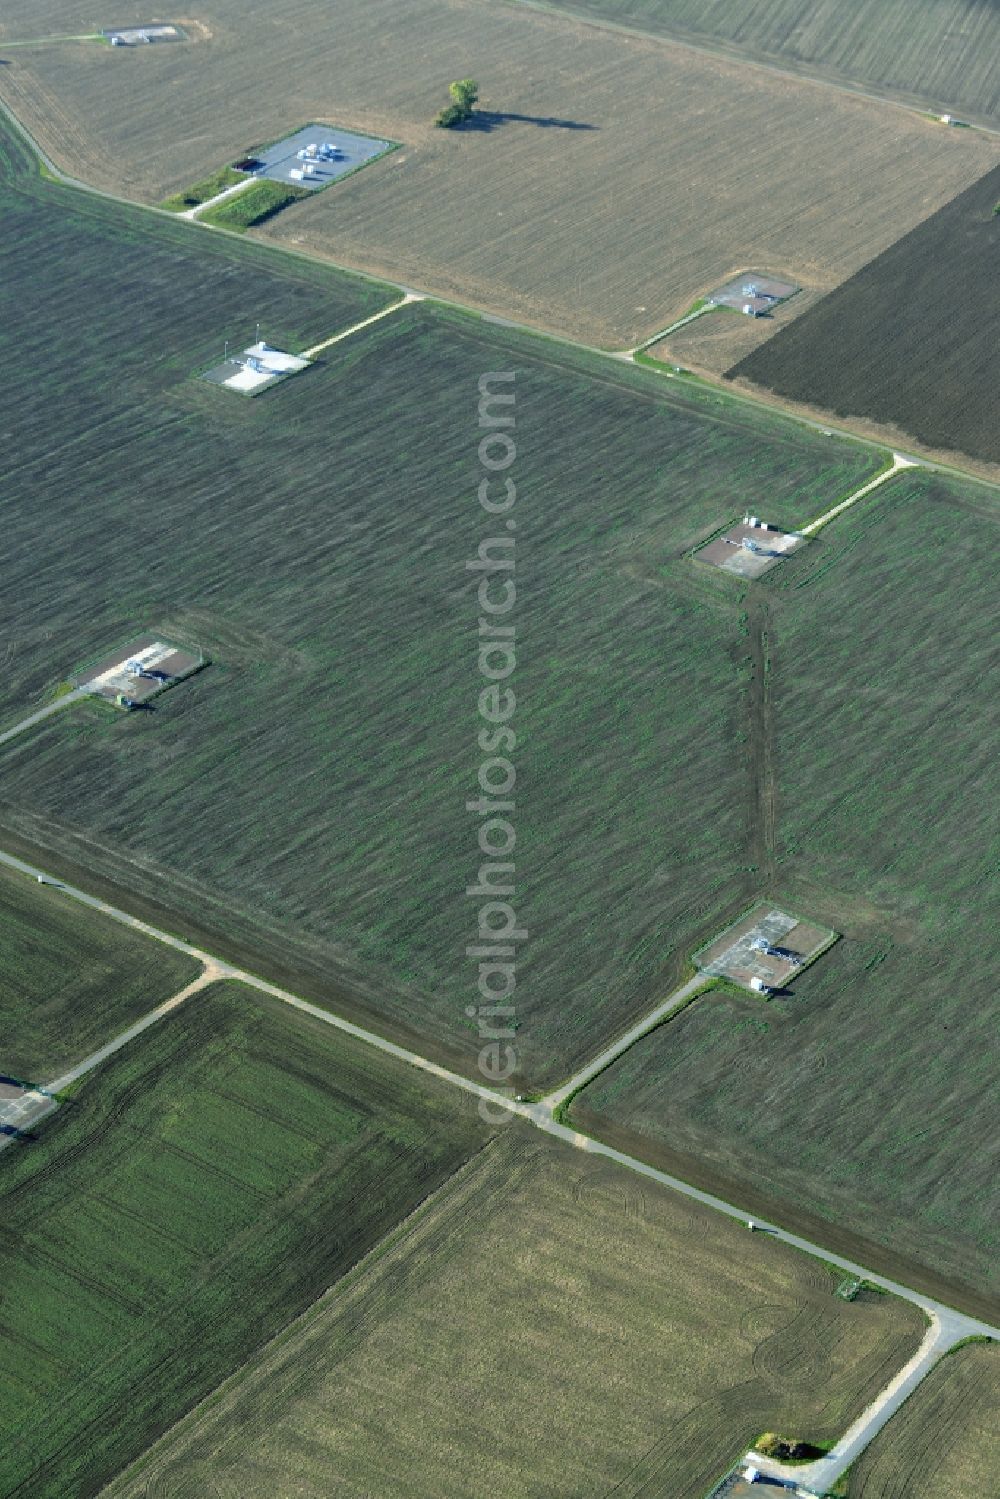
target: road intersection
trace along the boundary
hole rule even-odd
[[[521,1101],[446,1068],[142,920],[29,863],[0,850],[0,864],[50,888],[53,898],[74,900],[127,927],[197,960],[202,965],[198,978],[45,1087],[30,1088],[0,1104],[0,1144],[8,1143],[59,1106],[56,1096],[209,985],[226,979],[240,982],[471,1095],[493,1119],[520,1118],[572,1148],[604,1158],[736,1220],[747,1222],[745,1210],[562,1123],[561,1112],[572,1096],[658,1024],[696,996],[705,981],[701,973],[688,980],[571,1078],[539,1102]],[[919,1349],[828,1454],[814,1464],[791,1467],[753,1453],[747,1456],[762,1473],[807,1492],[825,1494],[943,1355],[967,1338],[985,1336],[1000,1340],[1000,1328],[973,1318],[771,1223],[757,1219],[755,1227],[769,1236],[919,1307],[928,1318],[928,1329]],[[635,350],[608,351],[457,303],[430,296],[426,299],[571,349],[626,362],[665,334],[661,332]],[[996,487],[957,468],[893,453],[891,466],[805,528],[809,535],[879,486],[916,463]],[[379,283],[399,291],[402,300],[306,350],[309,358],[412,302],[425,299],[424,293],[383,280]],[[43,721],[84,694],[79,688],[29,715],[0,734],[0,746]],[[79,189],[123,202],[60,173],[5,106],[0,105],[55,179]],[[787,418],[833,436],[831,428],[787,410]],[[727,392],[728,398],[743,404],[773,406],[743,392]],[[671,325],[669,332],[709,310],[699,308]],[[880,446],[845,430],[837,433],[884,452]]]
[[[561,1087],[537,1103],[521,1101],[442,1066],[252,973],[225,961],[25,861],[0,850],[0,864],[50,888],[54,898],[72,899],[135,931],[200,961],[203,971],[198,978],[40,1092],[49,1102],[33,1120],[52,1110],[52,1095],[80,1078],[211,983],[222,980],[238,981],[477,1098],[484,1117],[499,1125],[504,1118],[520,1118],[575,1149],[604,1158],[737,1221],[748,1222],[745,1210],[562,1123],[556,1114],[568,1097],[697,991],[704,981],[701,975],[684,983],[639,1023]],[[919,1350],[827,1455],[816,1464],[789,1468],[768,1458],[747,1455],[760,1471],[784,1482],[795,1481],[803,1492],[823,1494],[867,1445],[944,1353],[970,1337],[1000,1338],[1000,1328],[969,1316],[766,1220],[755,1220],[755,1230],[918,1306],[928,1318],[929,1328]]]

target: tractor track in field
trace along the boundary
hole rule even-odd
[[[539,1105],[515,1099],[469,1079],[246,970],[215,959],[209,953],[2,852],[0,862],[40,882],[58,886],[61,897],[80,901],[118,922],[202,961],[203,974],[149,1015],[52,1084],[52,1092],[69,1085],[197,991],[218,979],[234,979],[351,1035],[355,1039],[466,1092],[497,1119],[502,1114],[517,1116],[571,1147],[615,1163],[728,1216],[745,1221],[746,1211],[561,1122],[551,1097]],[[759,1229],[803,1252],[816,1255],[923,1308],[932,1323],[920,1349],[829,1454],[807,1475],[833,1482],[946,1349],[970,1334],[1000,1338],[1000,1329],[954,1310],[893,1280],[872,1273],[820,1245],[773,1224],[759,1223]],[[771,602],[765,588],[752,584],[747,591],[747,624],[751,674],[748,703],[748,755],[752,789],[748,830],[749,861],[756,866],[758,881],[767,884],[774,878],[777,807],[770,660],[775,635]],[[913,461],[894,454],[892,471],[879,476],[806,529],[813,530]],[[553,343],[620,360],[631,356],[594,348],[504,319],[502,323]],[[404,300],[315,346],[314,354],[421,296],[400,285]],[[4,735],[7,739],[31,725],[55,707],[23,720]],[[950,466],[927,463],[928,469],[956,473],[977,483],[988,482]],[[786,1470],[772,1463],[773,1476],[805,1478],[806,1469]],[[490,316],[454,301],[443,304],[491,322]],[[42,154],[54,177],[89,192],[96,191],[56,171]],[[766,404],[743,395],[729,397],[746,406]],[[812,428],[819,425],[788,412],[792,419]],[[97,193],[110,201],[129,202],[111,193]],[[666,1003],[679,1002],[684,997],[679,989]]]
[[[775,875],[776,785],[774,761],[774,731],[770,676],[770,653],[773,647],[773,625],[770,601],[765,590],[759,586],[751,586],[747,599],[747,615],[751,668],[749,695],[749,766],[751,781],[749,824],[749,862],[755,866],[760,880],[769,885]]]

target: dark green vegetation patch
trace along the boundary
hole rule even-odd
[[[464,569],[494,525],[476,503],[479,378],[487,370],[516,369],[518,520],[517,903],[532,938],[518,981],[518,1038],[527,1071],[554,1082],[617,1024],[661,998],[687,950],[746,902],[756,861],[743,733],[750,679],[747,626],[734,580],[703,576],[686,551],[747,506],[781,524],[803,523],[875,471],[876,454],[796,428],[703,390],[673,391],[669,382],[423,307],[408,309],[328,352],[307,377],[241,403],[187,376],[237,317],[259,317],[268,340],[294,349],[361,316],[382,294],[291,262],[287,284],[267,274],[274,261],[254,247],[67,192],[35,193],[33,184],[8,196],[25,253],[11,257],[6,326],[25,355],[0,372],[9,418],[23,423],[24,443],[5,477],[8,635],[17,642],[0,695],[11,717],[75,662],[140,625],[198,644],[214,664],[149,714],[116,719],[86,703],[11,745],[4,756],[0,816],[24,836],[81,856],[91,868],[130,886],[243,941],[248,962],[264,950],[287,975],[302,969],[349,986],[373,1012],[419,1033],[421,1051],[446,1042],[474,1066],[478,1037],[464,1010],[479,992],[465,946],[474,939],[477,821],[465,805],[478,791],[477,576]],[[152,288],[137,325],[130,297],[103,299],[111,261],[124,290]],[[101,307],[95,330],[78,316],[87,304]]]
[[[1000,364],[997,328],[1000,323],[1000,219],[992,212],[1000,183],[998,166],[853,276],[813,308],[727,372],[729,378],[744,377],[787,398],[821,407],[843,417],[862,416],[895,426],[932,448],[957,450],[984,461],[1000,463],[1000,423],[997,406]]]
[[[958,107],[984,119],[1000,115],[1000,77],[995,62],[1000,49],[1000,10],[988,0],[883,0],[875,7],[867,0],[818,0],[806,7],[798,0],[683,0],[556,0],[558,8],[669,36],[711,41],[735,57],[771,60],[798,73],[866,84],[924,104],[951,111]]]
[[[262,180],[253,183],[244,190],[205,212],[201,217],[203,221],[221,227],[242,231],[267,221],[293,202],[310,196],[308,190],[292,185],[269,180]]]
[[[160,206],[174,212],[182,212],[205,203],[226,189],[246,180],[246,175],[225,165],[206,178],[184,191],[165,199]]]
[[[0,868],[0,955],[3,967],[0,989],[0,1073],[44,1085],[197,977],[202,968],[196,960],[144,937],[73,901],[51,886],[41,886],[8,869]]]
[[[5,1434],[0,1495],[50,1499],[93,1493],[329,1287],[481,1144],[487,1135],[471,1100],[351,1041],[331,1027],[235,984],[205,990],[101,1067],[43,1128],[38,1143],[8,1148],[0,1157],[0,1205],[4,1226],[3,1300],[0,1306],[0,1426]]]
[[[998,515],[991,493],[910,472],[837,521],[802,555],[796,571],[776,572],[757,597],[754,628],[766,636],[769,710],[759,721],[757,764],[775,768],[760,784],[778,813],[769,883],[776,904],[808,908],[845,937],[766,1006],[727,995],[699,1000],[620,1059],[580,1095],[573,1118],[599,1128],[624,1126],[635,1136],[714,1163],[738,1202],[748,1184],[788,1220],[801,1208],[826,1223],[824,1243],[843,1228],[998,1297],[996,1128],[1000,1099],[995,1062],[998,992],[994,944],[995,813],[1000,781],[994,749],[993,618],[983,602],[994,595]]]

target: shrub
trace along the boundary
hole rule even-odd
[[[435,125],[444,128],[452,128],[468,119],[469,111],[458,104],[451,104],[442,109],[435,118]]]

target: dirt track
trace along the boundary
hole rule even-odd
[[[770,601],[766,588],[759,584],[750,586],[747,596],[748,629],[751,661],[751,676],[749,698],[749,757],[752,786],[749,801],[749,858],[758,871],[758,879],[765,888],[772,883],[775,872],[776,783],[773,759],[773,720],[770,690],[770,655],[773,639],[773,627]]]

